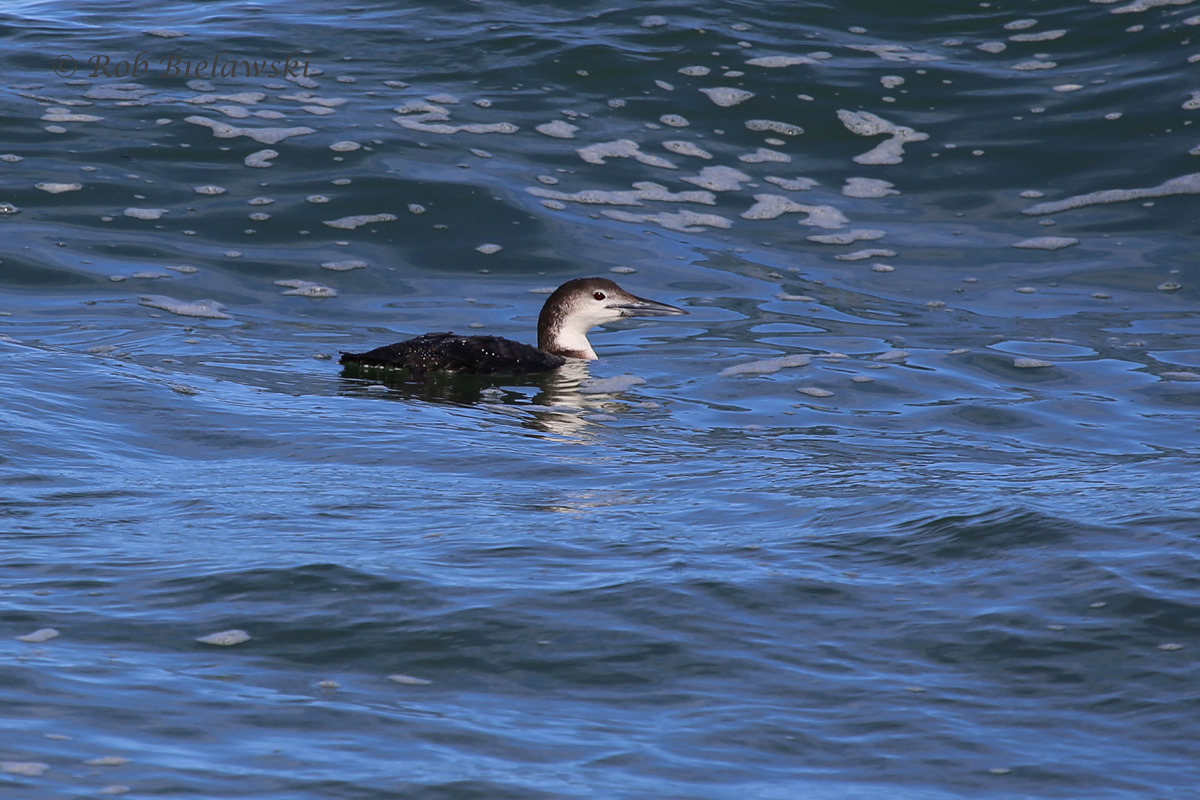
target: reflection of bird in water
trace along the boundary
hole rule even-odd
[[[407,368],[412,377],[419,378],[432,371],[486,375],[521,375],[551,371],[562,366],[570,359],[595,360],[596,355],[587,338],[588,331],[596,326],[625,317],[644,317],[686,314],[684,310],[665,304],[637,297],[620,288],[615,282],[602,278],[582,278],[563,283],[547,300],[538,319],[538,347],[495,336],[462,336],[451,333],[427,333],[408,340],[361,353],[344,353],[339,362],[347,366]]]

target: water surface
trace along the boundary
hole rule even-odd
[[[1196,308],[1200,4],[1131,3],[839,4],[379,4],[334,11],[309,3],[121,4],[83,10],[53,0],[5,6],[0,153],[0,513],[3,517],[0,777],[24,797],[118,794],[192,797],[1185,798],[1200,780],[1195,730],[1200,332]],[[367,380],[341,375],[335,357],[430,330],[485,331],[530,341],[545,290],[585,274],[611,276],[635,293],[689,309],[689,317],[626,321],[592,335],[601,359],[576,372],[517,382]],[[213,72],[219,63],[303,59],[301,73],[279,77]],[[230,629],[251,637],[225,647],[197,640]],[[131,74],[91,76],[100,55]],[[199,78],[170,71],[186,61],[210,63]]]

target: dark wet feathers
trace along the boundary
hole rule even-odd
[[[427,372],[440,371],[455,373],[521,375],[549,371],[562,365],[567,361],[563,357],[545,352],[532,346],[500,337],[486,335],[464,336],[444,332],[424,334],[409,340],[381,347],[362,353],[343,353],[339,363],[349,365],[407,368],[414,377],[419,377]]]

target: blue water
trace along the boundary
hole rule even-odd
[[[335,11],[309,2],[77,5],[50,0],[0,8],[0,614],[0,777],[14,797],[497,798],[1180,798],[1200,796],[1196,654],[1200,648],[1200,320],[1199,305],[1200,3],[768,4],[377,4]],[[637,294],[686,308],[690,316],[625,321],[591,335],[600,361],[544,378],[494,381],[343,376],[336,358],[430,330],[485,331],[531,342],[544,290],[583,275],[607,275]],[[304,59],[309,76],[176,75],[169,64]],[[197,640],[232,629],[250,637],[227,647]],[[131,75],[90,76],[95,66],[124,64]]]

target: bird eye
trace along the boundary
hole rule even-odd
[[[606,296],[602,291],[596,291],[593,296],[595,300],[600,301],[604,300]]]

